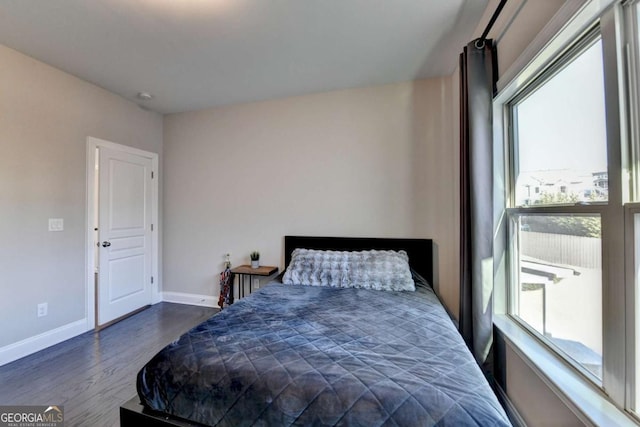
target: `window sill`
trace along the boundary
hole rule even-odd
[[[563,362],[559,358],[506,315],[494,315],[494,324],[520,356],[525,356],[525,360],[553,391],[562,395],[563,400],[579,411],[582,416],[595,425],[638,426],[633,418],[628,414],[611,403],[601,391]]]

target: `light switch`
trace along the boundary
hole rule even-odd
[[[63,231],[64,229],[64,222],[63,218],[49,218],[49,231]]]

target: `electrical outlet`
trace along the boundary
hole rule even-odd
[[[64,231],[64,219],[62,218],[49,218],[49,231]]]
[[[44,302],[46,303],[41,303],[37,305],[37,316],[40,317],[46,316],[48,313],[48,303]]]

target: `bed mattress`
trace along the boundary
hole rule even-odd
[[[142,404],[151,410],[207,425],[232,426],[265,425],[336,425],[363,426],[398,425],[507,426],[509,422],[478,366],[431,288],[420,283],[415,292],[390,292],[362,289],[348,289],[285,285],[273,282],[189,331],[156,355],[138,374],[137,387]]]

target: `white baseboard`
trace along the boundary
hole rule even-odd
[[[162,293],[162,300],[165,302],[193,305],[200,306],[217,308],[218,299],[214,297],[209,295],[202,295],[185,293],[177,292],[170,292],[166,291]]]
[[[526,427],[527,425],[507,395],[500,386],[496,384],[495,388],[497,391],[498,399],[502,404],[505,411],[512,424],[516,427]]]
[[[67,324],[57,328],[6,346],[0,348],[0,366],[4,365],[69,339],[81,334],[87,331],[87,319],[82,319],[77,321]]]

